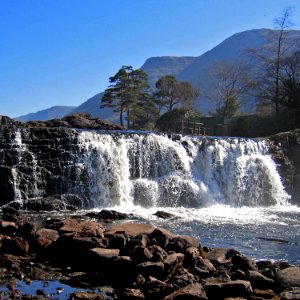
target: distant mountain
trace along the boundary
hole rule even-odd
[[[247,60],[245,53],[247,49],[258,49],[267,44],[268,38],[276,31],[269,29],[255,29],[235,34],[222,42],[212,49],[197,57],[174,57],[170,56],[160,57],[154,57],[147,59],[141,69],[147,73],[150,85],[154,87],[157,80],[161,77],[167,75],[173,75],[179,80],[189,81],[200,90],[200,96],[195,102],[195,108],[205,114],[214,109],[214,103],[208,99],[202,91],[209,91],[212,87],[208,79],[208,73],[214,66],[218,62],[225,62],[229,64],[239,64],[240,61]],[[60,111],[56,110],[57,114],[55,116],[55,111],[50,115],[37,116],[38,113],[19,117],[18,121],[26,116],[26,120],[43,120],[58,117],[67,114],[78,112],[87,112],[94,116],[113,122],[118,122],[118,117],[110,108],[100,109],[100,100],[104,93],[99,93],[86,101],[71,111]],[[256,108],[256,103],[254,98],[246,98],[242,104],[242,110],[247,113],[255,112]],[[288,33],[289,38],[300,41],[300,30],[290,30]]]
[[[164,57],[154,57],[147,59],[141,69],[147,73],[148,77],[148,81],[150,85],[154,87],[159,78],[165,75],[172,75],[176,77],[180,75],[180,73],[191,65],[196,59],[196,57],[182,57],[166,56]]]
[[[103,93],[99,93],[94,96],[90,98],[72,111],[72,113],[85,112],[90,113],[92,116],[100,118],[100,119],[110,121],[108,122],[118,123],[118,115],[114,113],[112,108],[106,108],[100,109],[101,100],[104,93],[102,92]]]
[[[24,122],[38,120],[43,121],[56,118],[61,118],[66,115],[70,114],[75,108],[76,107],[70,106],[53,106],[53,107],[39,111],[35,113],[29,113],[29,114],[17,117],[16,120]]]

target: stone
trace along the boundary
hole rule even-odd
[[[230,262],[231,262],[232,257],[237,254],[241,254],[239,252],[233,249],[230,249],[216,248],[206,254],[206,259],[209,259],[212,263],[214,266],[218,266],[227,264]]]
[[[231,260],[232,263],[235,268],[241,270],[245,272],[249,270],[256,270],[258,269],[256,265],[255,261],[245,256],[241,255],[234,255]]]
[[[151,276],[149,276],[149,280],[144,284],[143,289],[147,300],[148,299],[160,299],[165,296],[169,294],[175,290],[175,287],[171,284],[167,282],[163,281]]]
[[[29,245],[27,241],[20,237],[6,237],[2,238],[2,247],[1,249],[3,253],[13,254],[14,255],[19,256],[23,256],[27,254],[29,249]]]
[[[204,288],[209,299],[213,299],[215,300],[219,299],[223,299],[227,297],[239,297],[248,298],[253,292],[250,281],[236,280],[235,281],[219,282],[213,282],[205,283]]]
[[[164,268],[164,264],[161,262],[154,262],[148,261],[138,264],[136,267],[137,272],[141,274],[146,278],[150,276],[157,278],[162,278],[163,276]]]
[[[195,283],[197,280],[195,276],[186,269],[185,268],[182,268],[178,269],[175,275],[170,280],[170,282],[174,284],[176,286],[183,287],[190,284]]]
[[[128,214],[123,213],[113,210],[106,210],[104,209],[99,212],[100,213],[93,214],[93,217],[98,219],[105,220],[123,220],[127,218],[128,218]],[[91,214],[87,214],[87,216],[92,216]]]
[[[254,296],[263,298],[264,299],[273,299],[276,295],[274,291],[270,289],[262,289],[264,290],[258,289],[254,289]]]
[[[251,270],[246,272],[246,280],[248,280],[250,281],[253,288],[263,289],[267,290],[268,289],[273,289],[274,287],[274,280],[269,278],[268,278],[257,271]]]
[[[109,229],[104,232],[105,235],[111,235],[117,233],[122,233],[131,236],[135,236],[141,234],[148,234],[154,231],[154,226],[150,224],[142,224],[127,222],[129,223],[125,223],[117,224],[113,226]]]
[[[175,234],[166,229],[160,228],[155,228],[148,236],[149,239],[151,244],[154,245],[158,245],[162,247],[163,248],[165,248],[171,239],[175,238],[176,236]]]
[[[128,300],[141,300],[145,299],[145,295],[144,294],[140,289],[126,288],[125,288],[118,293],[118,297],[121,299]]]
[[[173,253],[164,258],[163,262],[164,264],[164,268],[165,276],[168,277],[172,276],[177,270],[177,269],[182,267],[185,256],[181,253]]]
[[[96,248],[92,248],[94,249],[90,249],[90,253],[92,254],[94,259],[98,261],[106,261],[119,256],[120,250],[118,249],[114,249]]]
[[[300,287],[300,267],[289,267],[278,271],[275,276],[275,282],[277,287],[282,291],[288,288],[293,287]]]
[[[153,214],[159,218],[166,219],[174,218],[175,216],[176,215],[163,211],[158,211],[155,213]]]
[[[196,248],[199,247],[199,241],[195,238],[191,236],[187,236],[183,235],[181,236],[177,236],[171,239],[167,245],[167,250],[172,251],[184,253],[187,248],[194,247]]]
[[[55,230],[44,228],[42,228],[37,231],[35,235],[36,240],[36,244],[35,242],[37,248],[45,249],[47,248],[60,237],[57,231]]]
[[[72,293],[70,299],[75,300],[103,300],[108,299],[107,297],[101,294],[91,293],[93,292],[87,292],[77,291]]]
[[[18,225],[14,222],[0,220],[0,234],[11,236],[14,236],[17,231],[18,227]]]
[[[104,229],[104,227],[99,223],[91,221],[79,220],[69,218],[71,219],[66,219],[62,221],[62,226],[57,229],[60,234],[65,233],[75,232],[78,236],[86,236],[103,237]]]
[[[207,300],[208,298],[204,289],[202,285],[198,283],[194,283],[181,288],[169,295],[168,295],[162,299],[165,300],[184,300],[195,299],[203,300]]]
[[[284,292],[280,293],[280,299],[283,300],[300,300],[300,288],[298,287],[293,287],[286,289]]]

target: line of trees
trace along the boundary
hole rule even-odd
[[[127,121],[127,128],[136,129],[152,129],[156,121],[162,112],[169,112],[177,108],[182,108],[186,110],[192,109],[193,101],[199,96],[199,92],[188,82],[182,81],[178,81],[174,76],[166,75],[159,79],[156,84],[156,90],[151,89],[147,80],[147,75],[142,69],[133,69],[133,67],[124,65],[114,76],[109,78],[110,85],[105,91],[102,99],[100,108],[111,107],[115,112],[119,113],[120,123],[123,127],[125,118]]]
[[[252,97],[258,99],[261,111],[269,111],[269,113],[277,116],[283,113],[290,112],[297,116],[300,121],[300,41],[292,37],[292,32],[287,30],[291,25],[291,9],[286,9],[280,17],[275,20],[276,29],[267,36],[265,45],[260,48],[246,50],[246,59],[233,65],[226,62],[217,62],[207,73],[207,80],[210,84],[211,90],[201,89],[202,94],[215,103],[215,111],[211,112],[212,116],[231,117],[240,115],[241,102],[246,98]],[[119,113],[120,123],[123,127],[126,119],[128,128],[139,129],[152,129],[160,116],[164,113],[170,113],[176,109],[180,109],[179,115],[193,111],[193,103],[199,95],[199,91],[186,81],[178,81],[174,76],[168,75],[162,77],[156,82],[155,89],[150,87],[147,81],[147,75],[143,70],[135,69],[130,66],[123,66],[116,74],[109,79],[110,85],[106,90],[102,99],[101,107],[113,107],[114,111]]]

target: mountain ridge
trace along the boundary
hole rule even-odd
[[[252,29],[237,33],[227,38],[211,49],[199,56],[160,56],[148,58],[140,68],[148,74],[148,80],[151,86],[155,88],[155,82],[161,77],[167,75],[173,75],[179,80],[187,81],[191,82],[194,86],[200,90],[200,95],[195,102],[195,108],[205,114],[207,114],[214,109],[214,103],[207,98],[201,91],[212,88],[207,80],[208,74],[208,70],[213,68],[215,62],[226,62],[230,64],[238,64],[240,60],[245,59],[245,50],[262,47],[266,43],[267,37],[276,32],[275,30],[264,28],[262,29]],[[103,92],[97,94],[85,101],[69,113],[85,112],[108,121],[114,122],[118,122],[118,118],[111,108],[105,108],[100,110],[100,103]],[[246,113],[252,113],[256,111],[256,104],[252,97],[242,101],[242,111]],[[300,41],[300,30],[287,30],[288,34]]]

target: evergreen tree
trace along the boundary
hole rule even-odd
[[[145,100],[149,98],[149,86],[147,82],[147,74],[143,71],[139,69],[134,70],[131,66],[122,66],[122,68],[113,76],[109,78],[110,85],[105,91],[102,100],[100,108],[109,107],[113,107],[115,112],[119,112],[120,122],[121,126],[124,126],[124,115],[127,114],[127,127],[130,128],[132,122],[137,116],[140,112],[141,106]]]

